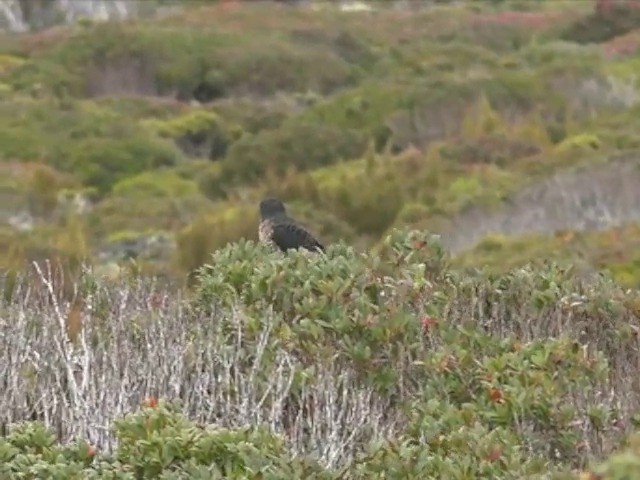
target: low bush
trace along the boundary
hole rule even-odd
[[[198,272],[188,299],[139,277],[110,284],[87,271],[77,280],[76,299],[67,304],[49,290],[46,272],[26,297],[19,278],[8,303],[0,305],[2,335],[6,342],[0,356],[14,388],[0,390],[3,420],[10,424],[30,417],[55,430],[56,440],[39,425],[13,427],[0,443],[3,473],[59,471],[68,476],[185,478],[189,475],[225,475],[228,479],[261,473],[266,478],[520,478],[527,476],[571,475],[571,469],[587,469],[622,446],[627,435],[640,425],[637,365],[639,360],[640,300],[637,292],[622,289],[606,277],[576,278],[570,271],[551,264],[499,274],[452,269],[437,237],[418,232],[393,230],[376,254],[361,253],[343,244],[329,246],[325,254],[282,253],[248,240],[218,249]],[[135,416],[116,420],[148,397],[164,399],[176,407],[154,403]],[[65,343],[67,327],[76,316],[89,319],[76,326],[73,343]],[[33,348],[40,353],[28,365],[15,361]],[[611,469],[623,457],[611,457]]]
[[[582,473],[580,480],[584,478],[590,479],[597,478],[604,480],[622,480],[635,477],[636,475],[640,475],[640,434],[633,434],[626,443],[625,447],[616,452],[605,461],[598,465],[590,471]]]
[[[210,201],[201,193],[197,182],[183,177],[174,170],[161,170],[153,172],[150,171],[124,179],[114,185],[112,194],[94,206],[87,215],[87,220],[91,227],[91,232],[99,244],[106,236],[123,231],[133,231],[162,230],[175,231],[191,222],[197,216],[210,208]]]
[[[175,164],[181,157],[181,153],[170,141],[161,139],[151,134],[130,119],[109,109],[79,101],[70,101],[62,105],[52,100],[38,101],[18,97],[12,100],[0,101],[1,122],[0,147],[4,158],[21,161],[32,161],[36,159],[61,171],[72,175],[87,186],[94,187],[104,196],[118,180],[155,168]]]
[[[162,137],[173,139],[185,154],[192,157],[206,158],[214,160],[224,157],[230,144],[242,134],[241,129],[227,127],[216,113],[206,110],[193,110],[183,115],[166,120],[149,120],[145,123]]]
[[[223,99],[213,103],[212,110],[231,124],[239,125],[243,131],[254,134],[264,129],[273,129],[277,128],[288,118],[297,113],[301,106],[296,98],[291,96],[274,96],[263,102],[258,101],[241,97]]]
[[[231,146],[227,156],[223,161],[223,175],[232,182],[253,181],[262,177],[268,172],[282,176],[290,166],[302,170],[307,170],[359,157],[364,152],[368,138],[358,130],[343,129],[331,126],[306,122],[291,121],[284,124],[277,130],[264,130],[255,135],[246,135]]]
[[[119,443],[115,452],[108,454],[101,452],[92,443],[82,440],[66,447],[56,442],[55,436],[40,423],[15,425],[6,436],[0,438],[0,475],[10,478],[35,478],[96,479],[125,479],[142,478],[185,479],[189,478],[238,479],[253,475],[274,479],[297,478],[332,478],[318,463],[306,458],[294,458],[287,452],[283,441],[262,427],[230,429],[199,425],[182,417],[174,408],[151,398],[140,412],[116,420],[113,431]]]

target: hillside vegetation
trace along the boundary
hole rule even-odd
[[[520,194],[574,168],[613,162],[621,154],[635,165],[640,144],[638,124],[637,44],[640,9],[626,4],[598,13],[590,2],[536,2],[511,2],[444,4],[414,11],[377,6],[371,12],[347,13],[328,3],[322,8],[294,7],[268,2],[194,3],[168,16],[107,23],[85,22],[0,38],[0,269],[21,269],[26,261],[54,256],[73,266],[86,261],[110,269],[132,258],[141,270],[177,280],[200,265],[211,251],[231,241],[256,238],[257,201],[267,193],[281,196],[327,243],[342,240],[362,248],[376,246],[393,227],[425,228],[440,234],[454,254],[469,252],[487,233],[522,237],[516,261],[535,258],[540,246],[535,234],[551,239],[558,230],[604,231],[638,221],[636,189],[611,186],[611,195],[600,195],[601,181],[574,181],[564,193],[571,204],[560,221],[554,218],[555,200],[533,200]],[[620,281],[636,286],[640,275],[631,247],[639,238],[599,234],[619,256],[601,255],[599,248],[581,250],[579,259],[594,268],[610,268]],[[478,252],[465,253],[464,264],[480,264],[491,258]],[[534,221],[517,222],[534,202],[540,210]],[[510,246],[493,242],[498,258],[510,255]],[[560,256],[578,259],[569,247]]]
[[[160,14],[104,24],[83,17],[66,25],[0,37],[0,405],[0,479],[333,479],[478,479],[626,480],[640,477],[640,93],[639,83],[640,5],[633,1],[503,1],[438,2],[428,8],[393,8],[381,1],[370,11],[347,13],[328,1],[295,7],[276,2],[190,2]],[[327,245],[326,254],[282,253],[257,242],[258,201],[266,195],[278,195]]]

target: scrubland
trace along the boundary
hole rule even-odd
[[[640,9],[631,1],[597,11],[595,2],[445,2],[415,11],[379,7],[369,12],[347,13],[326,3],[315,9],[262,2],[193,3],[168,15],[106,23],[86,22],[0,37],[0,364],[0,478],[345,478],[483,478],[626,479],[640,475],[640,296],[640,159],[638,60]],[[327,256],[277,253],[257,243],[257,201],[267,194],[279,196],[329,246]]]

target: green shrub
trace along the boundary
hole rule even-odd
[[[425,432],[422,439],[402,438],[378,444],[355,462],[353,468],[349,471],[354,479],[421,478],[449,478],[456,479],[485,478],[521,478],[553,472],[555,468],[546,466],[542,458],[523,452],[515,438],[508,430],[501,428],[489,429],[481,424],[462,421],[456,421],[454,417],[461,413],[444,409],[445,418],[439,417],[440,411],[424,419],[438,425],[430,431]],[[434,400],[429,407],[437,410],[438,402]],[[454,429],[448,432],[445,426],[449,421]]]
[[[368,139],[358,131],[305,122],[290,121],[275,130],[264,130],[255,135],[246,135],[232,145],[223,164],[223,175],[230,180],[248,182],[258,180],[268,171],[281,176],[292,166],[300,170],[307,170],[355,158],[363,153]]]
[[[264,129],[276,129],[288,118],[294,115],[300,107],[299,102],[296,98],[289,95],[279,95],[271,98],[267,101],[261,102],[241,97],[233,97],[214,102],[211,108],[214,111],[229,124],[238,125],[241,127],[242,131],[254,134]]]
[[[211,111],[194,109],[180,116],[165,120],[148,120],[147,125],[157,132],[161,137],[173,139],[186,155],[214,160],[221,158],[226,154],[229,144],[235,139],[231,136],[240,137],[239,129],[231,129],[225,126],[218,115]]]
[[[0,54],[0,74],[5,74],[11,70],[23,64],[25,60],[17,56],[12,55],[2,53],[4,54]]]
[[[604,480],[623,480],[633,478],[640,474],[640,434],[637,433],[630,436],[629,440],[621,451],[612,454],[608,459],[588,473],[583,473],[579,480],[596,478]]]
[[[200,191],[209,199],[214,201],[226,198],[228,191],[228,183],[223,180],[221,164],[219,162],[214,164],[208,164],[206,168],[202,169],[201,176],[198,177],[198,186]]]
[[[404,368],[411,370],[411,358],[420,347],[419,336],[420,323],[415,318],[416,306],[414,301],[431,288],[426,278],[439,277],[446,256],[434,239],[416,232],[408,237],[401,234],[389,235],[387,243],[388,264],[359,253],[343,244],[330,245],[327,257],[309,257],[305,252],[295,252],[282,256],[265,246],[246,241],[214,253],[210,261],[201,268],[198,275],[197,304],[206,308],[217,307],[230,310],[242,304],[250,321],[248,333],[256,331],[263,309],[273,309],[280,319],[283,339],[291,335],[299,340],[292,347],[305,364],[312,364],[313,359],[327,355],[349,364],[376,386],[385,390],[394,390]],[[405,276],[380,282],[393,263],[406,264]],[[412,283],[404,284],[410,278]]]
[[[97,240],[103,240],[108,235],[122,231],[133,231],[144,232],[150,230],[163,230],[174,231],[188,223],[192,218],[209,209],[211,205],[207,198],[201,193],[197,182],[180,176],[175,170],[161,170],[154,172],[148,171],[122,180],[114,185],[112,193],[93,207],[88,216],[92,232]]]
[[[6,159],[29,161],[37,159],[63,172],[72,174],[87,186],[96,187],[101,194],[107,193],[115,182],[150,169],[174,164],[181,156],[179,151],[168,141],[157,138],[125,116],[88,102],[70,102],[63,105],[50,100],[31,100],[18,97],[9,101],[0,102],[1,121],[0,146]]]
[[[342,218],[360,234],[378,236],[382,235],[394,221],[406,198],[406,189],[403,178],[390,166],[383,166],[375,171],[363,171],[360,175],[340,178],[339,174],[331,181],[318,186],[322,205]]]
[[[410,428],[416,440],[423,438],[431,439],[434,454],[441,452],[451,454],[456,447],[454,438],[463,430],[502,431],[505,436],[501,448],[508,451],[512,445],[519,445],[527,451],[536,452],[538,458],[519,459],[518,463],[536,465],[537,473],[542,473],[546,459],[554,456],[561,463],[577,465],[583,460],[578,447],[583,438],[583,429],[578,423],[583,413],[569,404],[576,390],[590,398],[597,398],[600,383],[608,376],[608,364],[600,354],[588,359],[578,343],[567,337],[529,342],[525,345],[513,337],[497,342],[491,335],[483,334],[480,327],[470,323],[457,332],[447,332],[447,347],[438,355],[434,355],[425,367],[431,374],[422,391],[424,398],[414,406],[413,413],[417,423]],[[602,428],[602,422],[616,413],[613,408],[599,408],[593,404],[593,429]],[[563,368],[563,378],[554,378],[558,368]]]
[[[558,152],[578,151],[585,150],[598,150],[602,145],[601,140],[595,135],[586,133],[571,136],[565,139],[560,143],[558,144],[556,148]]]
[[[358,77],[360,71],[352,66],[333,52],[325,48],[307,45],[303,50],[298,44],[265,39],[254,41],[250,47],[231,48],[214,68],[225,80],[229,90],[241,94],[270,95],[279,92],[300,92],[315,91],[326,94],[353,83]]]
[[[155,197],[167,197],[176,198],[198,194],[197,184],[193,181],[182,178],[173,171],[160,170],[155,172],[151,171],[147,171],[138,175],[124,179],[114,185],[112,192],[114,196],[127,196],[131,198],[139,197],[142,200],[151,200]]]
[[[309,108],[301,114],[301,119],[311,122],[325,124],[346,129],[356,129],[363,130],[373,137],[376,133],[382,135],[379,131],[391,114],[403,106],[411,92],[407,92],[407,86],[401,82],[394,82],[386,79],[383,81],[369,80],[353,88],[324,99]],[[378,141],[378,146],[382,148],[386,139],[381,137]]]
[[[451,271],[437,239],[414,232],[392,231],[377,256],[361,255],[341,244],[331,245],[324,256],[291,251],[287,256],[247,241],[214,253],[209,263],[199,270],[196,300],[198,307],[228,313],[240,307],[246,320],[245,338],[257,341],[265,311],[276,317],[273,327],[278,348],[294,353],[303,365],[314,365],[326,358],[345,369],[353,370],[363,382],[389,395],[395,408],[400,408],[409,417],[396,446],[384,445],[375,450],[358,466],[370,473],[394,471],[436,476],[440,473],[459,478],[482,475],[499,476],[508,472],[526,475],[549,473],[549,461],[556,466],[583,466],[587,457],[581,442],[597,440],[618,412],[614,404],[600,404],[600,388],[634,351],[635,340],[627,323],[639,321],[625,304],[634,300],[611,300],[622,291],[605,278],[596,285],[583,284],[568,271],[552,265],[512,271],[502,275]],[[558,315],[569,315],[565,328],[554,319]],[[582,399],[580,406],[571,401],[578,393]],[[583,431],[584,421],[589,425],[588,441]],[[419,454],[411,444],[420,445]]]
[[[97,188],[100,193],[107,193],[111,188],[118,181],[155,168],[171,166],[177,162],[179,155],[171,146],[161,141],[155,141],[141,142],[133,138],[122,139],[93,138],[78,141],[73,147],[68,159],[69,169],[78,175],[85,184]]]
[[[329,473],[315,462],[305,458],[291,458],[281,439],[262,428],[225,429],[212,426],[200,426],[183,418],[176,409],[162,404],[144,407],[141,412],[118,419],[115,424],[114,433],[119,442],[116,451],[111,455],[101,454],[95,447],[82,440],[71,446],[62,446],[57,443],[53,434],[38,423],[27,423],[14,427],[6,437],[0,438],[0,475],[10,478],[64,478],[68,479],[199,478],[241,479],[253,474],[268,479],[303,478],[330,479]]]
[[[177,117],[189,111],[191,107],[187,104],[175,100],[170,98],[164,98],[145,96],[121,95],[110,95],[97,98],[92,100],[99,108],[103,108],[111,111],[128,119],[135,120],[143,120],[147,119],[160,120],[165,120]]]

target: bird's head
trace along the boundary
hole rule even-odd
[[[283,202],[278,199],[274,198],[266,198],[261,201],[259,206],[260,210],[260,215],[263,219],[286,215],[286,210]]]

